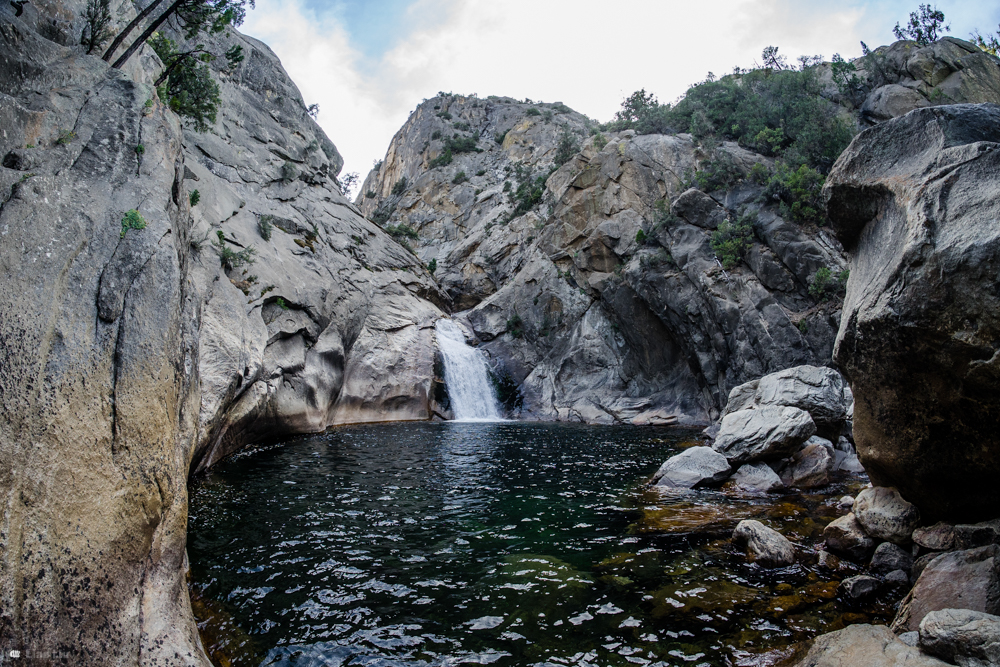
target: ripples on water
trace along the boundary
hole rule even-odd
[[[669,499],[649,494],[641,484],[690,432],[667,429],[507,423],[419,423],[349,427],[234,457],[192,486],[189,543],[195,609],[206,640],[220,662],[273,665],[452,665],[460,663],[510,665],[686,665],[761,664],[755,655],[765,647],[790,643],[843,624],[846,612],[831,599],[834,588],[806,564],[768,573],[746,564],[725,539],[739,517],[765,517],[808,551],[822,526],[837,515],[829,501],[846,490],[842,485],[819,495],[767,506],[759,499],[733,499],[714,491]],[[867,620],[860,613],[845,620]]]

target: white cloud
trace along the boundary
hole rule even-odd
[[[858,56],[862,38],[874,45],[884,42],[899,9],[884,7],[865,9],[859,1],[836,5],[798,0],[620,0],[613,4],[603,0],[416,0],[406,12],[411,32],[375,62],[367,61],[351,46],[349,35],[332,19],[309,12],[299,0],[259,0],[243,29],[273,47],[308,103],[320,103],[319,121],[346,158],[345,171],[359,171],[363,179],[373,160],[383,157],[391,138],[417,104],[439,90],[560,101],[598,120],[609,120],[625,96],[643,87],[665,101],[674,100],[709,71],[722,74],[736,66],[752,66],[764,46],[776,45],[792,60],[801,54]]]

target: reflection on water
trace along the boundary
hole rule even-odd
[[[691,432],[665,429],[504,423],[386,424],[348,428],[235,457],[192,487],[189,550],[194,585],[202,608],[223,608],[240,632],[215,633],[205,641],[236,664],[297,665],[451,665],[463,663],[509,665],[722,665],[729,661],[757,664],[759,651],[879,614],[881,610],[844,610],[833,600],[835,587],[808,562],[771,573],[746,564],[725,539],[739,517],[762,517],[809,551],[823,525],[838,514],[829,499],[844,494],[844,485],[826,490],[832,495],[786,498],[779,504],[707,491],[671,498],[645,492],[642,482]]]

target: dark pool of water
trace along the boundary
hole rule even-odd
[[[856,621],[884,619],[886,608],[848,609],[835,600],[836,578],[816,568],[811,554],[824,524],[841,514],[832,501],[862,484],[848,479],[812,495],[763,498],[708,491],[666,497],[645,490],[645,478],[694,433],[673,429],[505,423],[490,424],[422,423],[349,427],[236,456],[191,486],[189,540],[193,603],[205,641],[218,664],[406,666],[472,664],[578,666],[765,664],[759,653]],[[748,565],[727,539],[737,520],[749,517],[762,519],[799,544],[803,563],[772,572]]]

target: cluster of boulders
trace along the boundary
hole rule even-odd
[[[850,389],[839,372],[831,368],[803,365],[780,371],[738,386],[732,390],[720,424],[706,430],[706,435],[715,439],[713,445],[691,447],[667,460],[654,475],[651,483],[661,488],[690,488],[718,486],[729,480],[742,490],[767,493],[789,488],[810,489],[828,485],[839,471],[858,473],[863,471],[850,438],[853,401]]]

